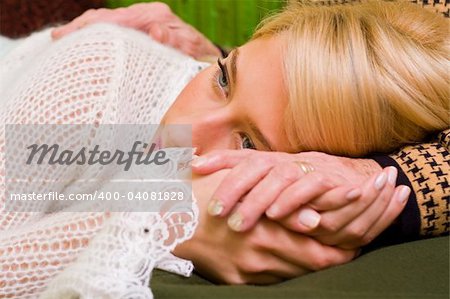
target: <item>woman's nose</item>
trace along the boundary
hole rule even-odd
[[[198,114],[194,116],[189,120],[190,125],[190,136],[191,146],[197,148],[197,154],[202,154],[215,149],[225,149],[230,147],[232,135],[232,131],[230,118],[225,114],[210,112],[200,115]],[[184,135],[184,143],[188,142],[185,134],[180,134],[178,137],[180,141]]]
[[[162,147],[166,148],[169,147],[192,147],[192,125],[188,124],[168,124],[163,127],[160,134],[161,138]]]
[[[196,126],[193,126],[192,136],[192,140],[193,146],[197,148],[197,154],[199,155],[204,154],[213,150],[220,149],[228,149],[232,148],[233,141],[232,132],[232,128],[225,124],[212,123],[210,124],[200,124]]]

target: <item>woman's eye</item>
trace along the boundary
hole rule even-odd
[[[244,149],[256,149],[256,147],[251,139],[246,135],[242,134],[241,137],[241,148]]]
[[[219,71],[217,75],[216,81],[219,88],[222,89],[226,96],[228,96],[229,92],[229,81],[228,74],[226,68],[226,67],[219,59],[217,62],[220,70]]]
[[[223,88],[227,88],[228,86],[228,80],[225,73],[222,70],[219,75],[218,81],[219,85]]]

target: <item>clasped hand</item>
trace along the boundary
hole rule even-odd
[[[208,211],[211,215],[219,217],[228,217],[228,224],[233,231],[244,232],[254,228],[259,219],[268,218],[279,223],[289,230],[312,236],[323,244],[335,246],[345,249],[356,249],[369,243],[390,225],[401,212],[409,196],[410,190],[407,186],[396,186],[397,172],[395,167],[380,168],[374,161],[362,159],[351,159],[314,152],[307,152],[295,154],[268,152],[222,150],[207,154],[192,161],[193,171],[200,174],[207,174],[225,168],[232,168],[214,193],[208,207]],[[297,162],[312,164],[313,170],[306,173]]]
[[[176,255],[193,261],[198,272],[213,281],[237,284],[247,283],[258,284],[273,283],[349,262],[357,256],[361,246],[367,244],[387,227],[396,218],[403,208],[409,193],[409,188],[404,186],[395,187],[396,172],[394,168],[381,169],[374,161],[349,159],[315,152],[293,154],[244,150],[239,151],[221,150],[206,154],[192,161],[193,172],[201,175],[199,180],[194,174],[193,187],[201,210],[199,224],[193,237],[173,250]],[[223,218],[236,213],[241,216],[240,226],[236,227],[232,216],[228,224]],[[315,169],[305,174],[297,161],[307,162]],[[302,224],[300,220],[306,214],[306,218],[319,219]],[[269,212],[276,206],[275,215]]]
[[[145,33],[159,42],[175,48],[188,55],[198,59],[207,56],[213,56],[218,57],[222,54],[219,49],[201,33],[190,25],[184,22],[177,16],[173,13],[168,5],[160,2],[154,2],[150,3],[141,3],[132,5],[126,8],[110,9],[103,8],[99,9],[92,9],[87,11],[66,25],[57,28],[52,31],[52,38],[58,39],[91,24],[103,22],[117,24],[122,26],[136,29]]]

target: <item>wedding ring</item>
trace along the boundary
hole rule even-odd
[[[302,161],[296,161],[293,163],[296,163],[300,168],[303,172],[305,174],[307,174],[314,171],[315,170],[313,166],[310,163]]]

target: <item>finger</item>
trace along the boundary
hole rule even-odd
[[[75,22],[72,22],[66,25],[53,29],[51,33],[52,38],[55,40],[62,38],[62,37],[80,29],[89,24],[89,22],[88,21],[84,22],[79,21]]]
[[[239,266],[241,274],[240,276],[247,277],[243,279],[248,283],[253,283],[264,284],[267,283],[256,279],[265,274],[273,279],[282,280],[299,276],[310,272],[310,270],[285,260],[281,258],[269,250],[258,250],[256,253],[250,254],[239,262]]]
[[[279,234],[277,237],[279,242],[273,242],[269,245],[276,255],[293,264],[311,271],[317,271],[337,265],[343,264],[348,262],[355,258],[357,253],[355,250],[347,250],[321,244],[320,242],[312,238],[296,233],[290,233],[283,235]],[[285,236],[282,241],[282,236]]]
[[[173,39],[172,46],[177,49],[178,49],[185,54],[192,57],[197,57],[202,54],[199,53],[199,49],[200,37],[190,28],[185,24],[181,25],[177,24],[176,28],[169,24],[169,28],[171,28]]]
[[[372,204],[362,213],[359,215],[341,230],[323,238],[318,239],[328,245],[338,245],[343,248],[359,248],[363,242],[363,238],[386,210],[394,194],[394,186],[397,175],[396,168],[390,168],[390,171],[394,171],[392,178],[395,182],[386,184],[379,196],[374,199]]]
[[[270,169],[269,173],[257,183],[245,197],[240,206],[232,215],[229,219],[229,227],[236,231],[245,231],[253,227],[266,210],[275,200],[282,191],[298,179],[304,174],[295,163],[289,162],[285,162],[277,165]]]
[[[350,210],[347,208],[343,209],[352,202],[358,200],[370,204],[374,202],[378,193],[371,192],[372,184],[366,184],[366,188],[370,188],[366,192],[366,198],[360,198],[362,194],[362,189],[343,186],[334,188],[313,200],[303,207],[280,220],[284,227],[297,232],[314,236],[327,235],[332,233],[336,235],[337,231],[328,231],[323,228],[323,222],[332,222],[327,219],[344,219],[351,222],[350,215],[343,214]],[[388,171],[388,180],[393,187],[397,173],[395,168],[390,170],[392,173]],[[374,211],[368,221],[381,214]],[[321,215],[316,211],[328,210],[328,213]],[[338,221],[335,225],[340,227]],[[383,209],[379,205],[378,209]],[[325,220],[320,220],[326,216]],[[336,207],[336,209],[331,208]]]
[[[272,219],[281,219],[300,207],[334,187],[334,184],[317,172],[312,172],[303,176],[284,190],[281,193],[273,204],[269,208],[266,212],[267,216]]]
[[[411,190],[408,186],[400,186],[395,189],[395,192],[385,212],[376,222],[364,236],[361,243],[358,243],[362,246],[369,244],[372,241],[394,222],[395,219],[397,218],[404,208],[408,200]]]
[[[255,164],[252,159],[248,159],[234,167],[221,183],[212,196],[212,199],[208,206],[208,211],[210,215],[217,216],[226,216],[229,212],[241,198],[251,190],[260,180],[266,176],[271,169],[272,165],[268,163],[259,163]],[[236,223],[240,219],[235,219]]]
[[[251,150],[217,150],[204,155],[197,158],[193,160],[191,164],[193,172],[200,174],[208,174],[224,168],[232,168],[250,155],[255,153],[257,151]]]
[[[57,39],[61,38],[66,35],[84,27],[85,26],[91,23],[96,17],[99,14],[97,10],[93,9],[89,9],[91,10],[88,10],[78,17],[72,20],[72,21],[65,25],[55,28],[51,33],[53,39]]]
[[[162,43],[163,33],[160,24],[156,23],[152,23],[148,25],[148,29],[147,33],[155,40],[161,43]]]
[[[326,234],[335,233],[339,231],[365,211],[381,193],[387,182],[389,171],[394,167],[387,167],[382,172],[377,175],[373,175],[364,185],[362,189],[362,196],[357,200],[340,209],[331,211],[327,211],[321,214],[320,227],[319,235],[323,233]]]
[[[312,200],[308,204],[311,208],[317,211],[323,211],[340,209],[341,208],[358,199],[362,195],[362,191],[360,187],[344,186],[339,186],[328,191]]]
[[[316,229],[320,223],[321,216],[319,212],[339,209],[347,205],[351,202],[358,199],[362,193],[361,188],[349,187],[346,186],[333,188],[327,192],[319,194],[327,189],[316,189],[311,185],[307,186],[311,188],[310,195],[304,193],[301,195],[306,197],[303,204],[307,204],[306,206],[302,207],[291,208],[291,211],[296,211],[278,220],[283,226],[293,231],[300,233],[315,235],[314,229]],[[315,198],[312,201],[311,198]]]
[[[318,227],[321,218],[320,211],[333,210],[339,209],[353,201],[358,199],[361,196],[362,192],[360,188],[343,186],[334,188],[320,195],[321,190],[315,188],[310,184],[306,186],[311,187],[311,193],[308,195],[301,192],[302,196],[307,196],[310,198],[314,198],[313,200],[305,199],[303,204],[308,204],[299,208],[291,208],[291,213],[283,218],[279,219],[279,222],[285,227],[295,232],[307,234],[314,234],[314,229]]]
[[[294,212],[283,218],[278,220],[278,222],[288,229],[295,232],[305,234],[312,236],[316,235],[315,231],[318,227],[320,223],[321,215],[315,210],[306,205],[307,206],[302,207]]]
[[[171,43],[171,36],[170,29],[164,24],[156,23],[152,25],[150,30],[149,31],[150,35],[156,40],[161,43],[166,45],[173,46]]]
[[[181,25],[174,23],[166,23],[168,24],[164,24],[165,30],[166,28],[167,35],[166,39],[164,43],[182,52],[187,55],[190,55],[187,49],[191,49],[190,48],[191,41],[189,37],[186,37],[182,35],[183,30],[180,30],[179,26]]]

